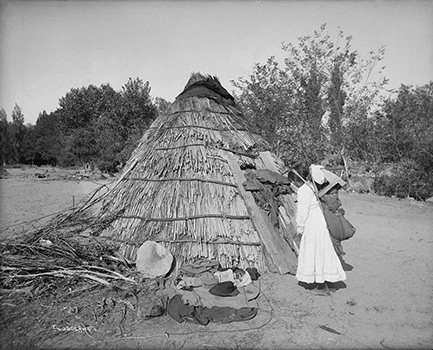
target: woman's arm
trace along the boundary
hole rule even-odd
[[[297,234],[303,234],[308,215],[310,208],[311,199],[314,194],[310,188],[305,184],[299,188],[298,193],[297,216],[296,214],[297,230]]]

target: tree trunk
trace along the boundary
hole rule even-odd
[[[348,186],[349,186],[350,189],[351,185],[352,187],[349,175],[349,171],[347,159],[345,156],[345,148],[343,147],[344,148],[340,151],[340,155],[343,161],[344,171],[344,172]]]

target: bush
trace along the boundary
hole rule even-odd
[[[433,194],[433,179],[421,169],[417,164],[412,161],[406,161],[393,164],[384,169],[374,169],[375,177],[373,183],[373,190],[377,195],[394,196],[401,198],[411,197],[421,201],[431,197]]]
[[[60,154],[58,159],[58,163],[57,164],[61,167],[65,168],[75,166],[77,162],[73,154],[63,149]]]
[[[118,167],[120,163],[116,161],[113,162],[109,161],[101,161],[97,163],[96,166],[102,173],[115,173],[119,172]]]

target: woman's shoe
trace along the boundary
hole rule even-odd
[[[328,289],[326,288],[317,288],[310,290],[310,293],[314,294],[312,295],[323,296],[330,296],[330,293]]]
[[[334,293],[337,291],[337,288],[335,287],[333,283],[327,282],[326,283],[326,288],[329,292]]]

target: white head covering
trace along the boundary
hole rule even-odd
[[[310,171],[313,181],[314,181],[319,184],[323,184],[325,180],[325,177],[323,171],[322,173],[323,166],[319,165],[311,165],[310,167]]]

